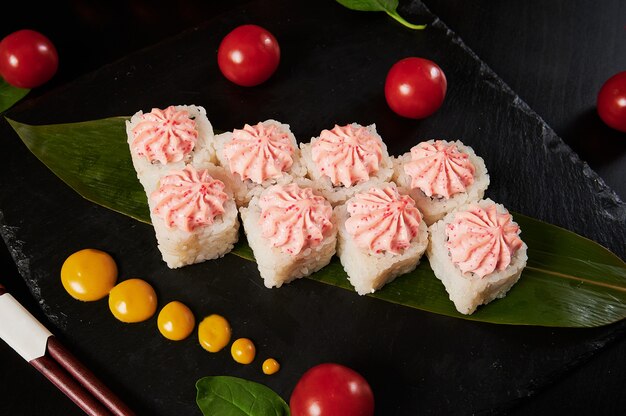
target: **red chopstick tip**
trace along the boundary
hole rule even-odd
[[[0,296],[5,294],[6,293],[7,293],[6,289],[0,284]]]

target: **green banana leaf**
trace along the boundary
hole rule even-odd
[[[529,247],[529,260],[520,280],[505,298],[481,307],[472,315],[466,316],[456,311],[442,284],[434,275],[425,257],[415,271],[399,278],[374,294],[368,296],[405,306],[454,317],[499,324],[531,325],[557,327],[591,327],[605,325],[626,318],[626,263],[599,244],[561,228],[518,214],[512,213],[522,230],[522,237]],[[78,123],[34,126],[8,120],[28,148],[59,177],[86,199],[144,222],[149,222],[146,196],[135,175],[126,141],[124,116]],[[353,290],[338,260],[334,259],[329,265],[308,278],[347,289]],[[232,252],[249,260],[254,260],[252,252],[246,242],[242,240]]]
[[[25,96],[30,90],[28,89],[14,87],[9,84],[0,76],[0,113],[4,112]]]

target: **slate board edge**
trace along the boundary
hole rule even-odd
[[[523,112],[541,123],[544,128],[542,139],[546,144],[551,143],[549,147],[553,151],[565,152],[569,154],[572,162],[580,166],[586,176],[600,185],[603,199],[615,204],[623,204],[619,198],[590,167],[573,152],[539,116],[500,78],[451,30],[437,17],[431,24],[445,30],[451,35],[452,40],[473,57],[480,62],[482,71],[490,76],[511,98],[515,106]],[[0,209],[0,233],[8,247],[21,275],[28,282],[29,289],[34,297],[39,300],[36,287],[33,287],[28,259],[19,248],[22,242],[17,240],[11,226],[5,223],[3,214]],[[554,379],[586,361],[609,344],[611,336],[605,341],[598,344],[596,349],[582,355],[578,361],[572,361],[571,365],[552,377],[548,374],[547,378]],[[529,388],[526,395],[511,401],[512,406],[521,400],[536,393],[536,389],[544,389],[546,385],[534,387],[537,383],[533,383]],[[56,316],[51,316],[45,309],[45,304],[39,301],[40,307],[53,324],[63,326]],[[197,30],[197,28],[192,28],[170,38],[167,42],[180,37],[191,31]],[[130,55],[139,54],[162,43],[158,43],[138,51]],[[37,98],[33,102],[23,103],[27,106],[36,105]],[[88,79],[90,73],[83,77]],[[617,339],[622,333],[612,339]],[[425,10],[429,13],[428,9],[424,6]],[[116,64],[114,62],[106,66]]]
[[[620,198],[588,164],[580,158],[578,154],[558,136],[554,130],[497,74],[451,29],[438,17],[430,25],[444,29],[455,43],[481,64],[481,74],[488,74],[496,82],[498,87],[505,91],[512,98],[513,106],[532,118],[538,121],[544,128],[542,139],[549,149],[555,152],[561,152],[568,153],[573,164],[579,166],[586,177],[598,184],[599,192],[603,199],[616,206],[616,214],[620,215],[622,219],[626,219],[626,204]],[[434,16],[436,15],[429,10],[426,4],[422,3],[425,11]]]

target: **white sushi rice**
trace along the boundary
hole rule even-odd
[[[164,164],[158,162],[152,163],[143,156],[136,156],[132,150],[132,143],[134,139],[133,130],[136,125],[142,121],[143,111],[136,112],[126,124],[127,139],[134,168],[147,196],[151,219],[155,232],[159,249],[164,260],[170,268],[176,268],[210,259],[220,257],[231,250],[238,239],[239,221],[237,215],[237,208],[233,199],[231,179],[222,169],[214,165],[215,157],[213,128],[206,115],[206,111],[203,107],[194,105],[179,105],[174,107],[179,111],[184,110],[188,112],[190,118],[194,119],[198,135],[193,150],[181,161]],[[226,186],[225,192],[229,195],[229,199],[224,203],[225,212],[217,217],[212,225],[198,228],[191,232],[167,227],[163,220],[152,213],[154,207],[150,196],[158,187],[160,179],[171,172],[183,170],[188,163],[198,170],[207,169],[214,178],[222,180]]]
[[[411,241],[411,245],[401,254],[385,253],[372,253],[368,250],[358,247],[351,235],[346,230],[345,223],[349,216],[346,205],[340,205],[334,209],[339,226],[337,253],[344,269],[348,276],[349,280],[359,295],[365,295],[376,291],[399,276],[413,271],[417,266],[428,245],[428,235],[426,223],[421,221],[418,235]]]
[[[525,243],[515,252],[508,267],[501,271],[495,271],[483,277],[474,274],[470,272],[464,273],[453,263],[446,245],[446,226],[454,220],[456,213],[469,210],[471,203],[461,207],[456,211],[448,214],[441,220],[432,225],[429,229],[430,239],[427,254],[431,266],[437,278],[442,281],[449,296],[458,311],[463,314],[472,314],[481,305],[489,303],[495,299],[504,297],[510,289],[519,279],[527,261],[527,247]],[[489,199],[477,202],[483,209],[495,203]],[[508,213],[505,207],[500,204],[496,204],[498,213]]]
[[[224,204],[224,213],[215,217],[213,224],[197,228],[190,232],[176,228],[168,228],[164,220],[158,216],[153,214],[154,206],[151,198],[148,198],[149,203],[151,220],[155,230],[159,250],[161,251],[163,260],[167,263],[168,267],[172,269],[220,257],[232,250],[238,239],[239,222],[237,214],[237,209],[232,192],[227,183],[224,192],[230,197]],[[224,169],[211,164],[204,167],[214,179],[229,178]]]
[[[320,172],[312,157],[312,144],[319,140],[319,136],[311,139],[310,143],[301,143],[300,147],[303,161],[306,166],[308,177],[315,182],[315,188],[319,190],[326,199],[334,206],[344,203],[348,199],[358,193],[367,191],[371,187],[380,183],[390,181],[393,174],[393,160],[389,155],[386,145],[376,130],[376,125],[372,124],[365,127],[369,132],[381,142],[382,158],[380,163],[378,172],[372,175],[369,180],[348,187],[342,186],[334,186],[330,178]],[[356,123],[351,124],[355,129],[363,126]]]
[[[296,279],[310,275],[328,264],[336,251],[337,231],[337,221],[334,215],[331,219],[333,227],[330,233],[315,247],[306,248],[296,256],[284,253],[278,248],[273,247],[269,241],[263,237],[259,223],[261,215],[261,209],[258,202],[263,193],[253,196],[247,207],[241,207],[240,212],[243,225],[247,238],[248,243],[252,250],[261,276],[267,288],[279,287]],[[296,181],[300,187],[311,185],[311,181],[301,180]]]
[[[158,162],[152,163],[143,156],[137,156],[131,151],[131,158],[139,180],[148,196],[156,189],[159,179],[171,170],[182,170],[187,164],[191,164],[197,169],[202,169],[215,162],[214,135],[213,128],[206,115],[206,111],[203,107],[194,105],[178,105],[174,107],[179,111],[186,110],[191,118],[195,120],[198,134],[196,143],[193,149],[187,157],[180,161],[168,163],[164,165]],[[137,111],[126,124],[127,140],[130,149],[134,139],[133,128],[141,121],[142,111]]]
[[[400,187],[406,190],[411,197],[415,200],[417,206],[422,213],[426,224],[430,225],[444,217],[448,213],[461,206],[470,202],[477,201],[483,198],[484,194],[490,183],[490,179],[483,159],[475,154],[474,150],[469,146],[464,145],[461,141],[456,141],[450,142],[443,140],[445,144],[456,144],[459,151],[468,155],[470,162],[475,166],[474,180],[472,184],[467,187],[465,192],[458,193],[454,195],[449,199],[426,196],[419,188],[411,188],[411,177],[404,172],[404,165],[412,160],[410,151],[393,159],[394,172],[393,175],[393,180]],[[425,143],[434,143],[436,140],[430,140]]]
[[[252,197],[261,193],[265,189],[275,184],[284,185],[293,182],[295,178],[304,178],[307,172],[306,167],[301,160],[301,153],[295,137],[291,131],[289,125],[270,119],[261,123],[266,127],[274,125],[281,131],[286,131],[294,148],[293,163],[289,170],[283,173],[281,177],[268,179],[258,184],[249,179],[243,180],[239,174],[230,172],[229,164],[229,160],[224,154],[224,145],[232,140],[233,132],[226,132],[215,136],[215,150],[218,163],[227,170],[232,179],[232,183],[236,202],[238,206],[247,206]]]

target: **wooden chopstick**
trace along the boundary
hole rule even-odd
[[[61,344],[57,338],[53,336],[48,339],[47,352],[50,356],[87,390],[115,416],[127,416],[134,415],[134,412],[126,405],[103,383],[88,369],[65,347]]]
[[[11,299],[11,313],[38,325],[44,333],[45,347],[44,354],[39,353],[33,358],[26,359],[29,363],[39,371],[90,416],[135,416],[134,412],[126,405],[88,369],[65,347],[60,342],[57,338],[52,335],[24,308],[0,285],[0,298],[8,295]],[[19,351],[9,340],[5,339],[19,353],[24,357],[24,351]],[[40,342],[42,338],[40,332],[38,337],[32,337],[36,342]],[[28,338],[28,334],[20,334],[21,342],[24,338]]]
[[[42,374],[86,413],[91,416],[108,416],[113,415],[105,407],[62,368],[55,360],[45,355],[28,362]]]

